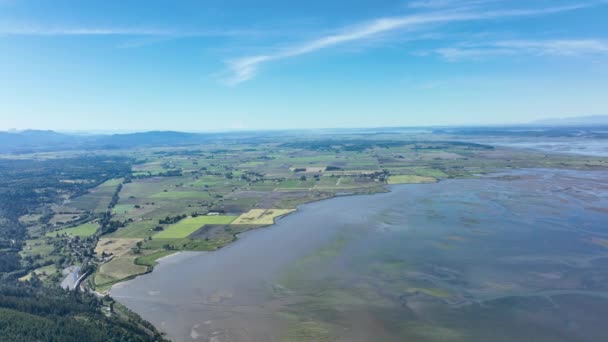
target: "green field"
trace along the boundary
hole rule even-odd
[[[58,271],[57,267],[53,264],[51,265],[45,266],[38,268],[24,276],[18,279],[21,281],[31,280],[33,274],[35,273],[40,279],[45,279],[50,276],[54,274]]]
[[[208,192],[183,191],[179,192],[177,191],[168,191],[166,192],[159,192],[149,197],[154,198],[169,199],[192,198],[206,198],[210,197]]]
[[[135,257],[117,257],[106,263],[101,266],[95,277],[95,284],[100,285],[109,284],[147,272],[148,268],[145,266],[135,264],[134,261]]]
[[[60,236],[65,234],[73,236],[84,237],[89,237],[95,234],[99,227],[98,223],[86,223],[72,228],[68,228],[60,230],[47,233],[46,236],[51,237],[55,237]]]
[[[109,235],[104,236],[106,237],[119,238],[145,238],[154,234],[155,232],[151,230],[158,225],[156,221],[149,220],[145,221],[135,222],[130,223],[125,227],[119,229],[115,232]]]
[[[406,184],[427,183],[433,183],[437,181],[437,179],[432,177],[413,175],[393,175],[395,176],[390,176],[388,180],[388,184]]]
[[[134,207],[133,205],[125,204],[121,204],[114,206],[114,207],[112,211],[113,214],[123,214],[128,213],[134,209]]]
[[[123,227],[101,238],[96,249],[98,256],[104,251],[117,257],[97,273],[98,283],[110,284],[119,278],[142,272],[141,268],[120,271],[119,265],[131,260],[141,267],[152,267],[157,258],[182,250],[216,250],[234,241],[237,234],[252,229],[273,224],[276,218],[288,214],[301,204],[333,197],[338,193],[367,194],[386,191],[386,184],[432,183],[441,179],[470,177],[506,168],[554,167],[587,168],[607,167],[606,161],[599,158],[551,155],[526,151],[481,148],[448,142],[411,142],[411,136],[392,135],[373,138],[352,136],[336,138],[303,137],[294,142],[280,138],[259,144],[242,142],[232,145],[199,145],[186,148],[166,147],[119,152],[138,161],[129,168],[134,176],[125,181],[117,175],[80,195],[69,199],[55,209],[49,223],[41,224],[41,211],[22,216],[23,224],[27,224],[30,237],[21,253],[23,257],[40,255],[44,260],[56,261],[61,256],[68,256],[72,263],[83,262],[68,249],[57,252],[58,241],[65,234],[84,237],[93,235],[99,227],[91,224],[70,228],[64,228],[88,219],[86,215],[106,212],[114,194],[121,183],[117,201],[111,209],[112,221],[124,223]],[[174,224],[161,223],[166,217],[188,217]],[[212,212],[223,212],[227,216],[205,216]],[[180,172],[169,175],[164,173],[170,170]],[[78,182],[82,177],[68,180]]]
[[[233,216],[200,216],[196,217],[190,217],[168,227],[163,231],[153,236],[154,239],[181,239],[187,237],[205,225],[230,224],[237,217]]]
[[[138,265],[146,266],[148,267],[152,267],[156,265],[156,261],[161,258],[174,254],[177,251],[167,251],[164,250],[160,251],[154,252],[145,256],[137,257],[134,262]]]

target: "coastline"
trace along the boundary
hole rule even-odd
[[[242,235],[254,232],[263,229],[273,227],[278,221],[295,214],[301,212],[301,207],[309,204],[322,202],[342,197],[361,196],[371,196],[391,192],[391,187],[400,185],[419,184],[435,184],[433,183],[407,183],[405,184],[385,184],[373,189],[377,189],[377,191],[371,192],[357,192],[334,194],[333,196],[303,203],[296,206],[295,210],[274,218],[273,222],[274,223],[253,228],[244,232],[233,234],[233,239],[228,243],[212,251],[177,250],[170,254],[155,260],[155,264],[152,266],[147,266],[148,270],[146,272],[122,279],[111,285],[104,294],[110,296],[113,288],[122,284],[153,272],[157,265],[162,262],[166,262],[171,259],[187,253],[212,253],[228,247],[239,241]],[[101,294],[95,290],[92,290],[96,293]],[[439,178],[435,183],[440,182]]]
[[[502,172],[515,173],[523,173],[525,174],[531,172],[536,172],[542,175],[547,174],[551,174],[559,171],[574,172],[579,172],[583,170],[558,169],[549,169],[537,168],[535,169],[525,169],[505,170],[501,170]],[[159,262],[165,265],[168,263],[178,263],[184,260],[190,259],[190,256],[183,254],[188,253],[192,253],[193,257],[201,254],[200,253],[194,252],[186,252],[184,253],[180,252],[158,259],[162,262]],[[306,212],[310,214],[311,212],[306,205],[317,204],[322,201],[327,199],[327,200],[336,198],[341,196],[334,196],[334,197],[323,199],[324,200],[315,201],[300,205],[297,206],[297,212],[301,213]],[[381,193],[375,193],[371,195],[381,195],[387,192],[399,191],[396,188],[404,188],[406,184],[400,184],[404,186],[388,185],[384,186],[385,192]],[[201,259],[196,260],[189,260],[183,268],[182,266],[182,271],[185,269],[192,269],[192,267],[198,265]],[[478,180],[482,180],[486,177],[480,176],[482,177],[469,177],[462,180],[469,180],[474,181]],[[275,241],[273,240],[267,240],[267,238],[262,237],[261,239],[257,238],[252,241],[254,246],[256,245],[256,241]],[[173,266],[169,267],[165,267],[163,271],[173,272]],[[245,247],[245,250],[248,250],[250,252],[259,250],[259,246],[253,249]],[[164,279],[161,281],[164,283],[171,280],[165,277],[161,276],[159,277]],[[270,227],[274,226],[278,220],[274,222],[275,224],[262,227],[260,228]],[[507,296],[496,297],[498,298],[506,297],[512,297],[512,294]],[[235,246],[234,242],[225,246]],[[285,218],[289,215],[281,216],[281,220]],[[511,179],[504,179],[505,182],[509,182]],[[148,281],[140,280],[140,282],[146,283]],[[277,235],[271,234],[265,236],[275,236]],[[248,232],[251,232],[257,230],[256,228],[252,230]],[[313,209],[317,209],[320,207],[314,207],[313,205]],[[212,265],[216,261],[211,261]],[[586,170],[589,172],[593,172],[594,171]],[[238,237],[242,238],[239,233]],[[233,254],[235,253],[228,253],[228,255]],[[140,293],[146,294],[145,291]],[[120,296],[117,292],[118,299]],[[285,224],[283,224],[283,228],[285,228]],[[245,244],[250,246],[253,244]],[[175,273],[167,273],[171,274],[175,275]],[[149,279],[154,281],[154,278]],[[490,179],[494,181],[497,179]],[[241,258],[243,255],[241,251],[241,253]],[[157,280],[160,278],[156,276]],[[496,171],[491,174],[497,173]],[[239,246],[243,248],[243,245]],[[124,297],[125,299],[130,297]],[[489,300],[493,300],[490,297]],[[209,253],[208,251],[204,253]],[[219,260],[218,258],[214,260]],[[517,293],[520,295],[522,293]],[[166,329],[161,329],[164,331]],[[314,214],[314,210],[312,211]],[[137,286],[134,288],[138,288]],[[132,294],[136,295],[135,293]],[[175,258],[172,257],[175,256]],[[202,263],[205,264],[205,262]]]
[[[146,272],[122,279],[111,285],[107,290],[106,294],[111,296],[111,291],[113,287],[146,275],[153,272],[156,266],[162,262],[166,262],[171,259],[179,256],[185,253],[212,253],[223,249],[229,247],[241,239],[244,235],[275,226],[277,222],[287,217],[301,212],[303,207],[315,203],[320,203],[342,197],[363,196],[372,196],[392,192],[393,187],[398,187],[412,185],[428,185],[440,183],[448,179],[437,178],[435,182],[406,183],[396,184],[390,184],[386,183],[373,189],[378,191],[363,192],[337,193],[330,197],[314,200],[297,205],[293,211],[274,218],[274,223],[253,228],[247,231],[233,234],[233,239],[226,244],[214,250],[210,251],[182,250],[176,250],[172,253],[155,260],[154,266],[149,266]],[[529,171],[533,170],[540,171],[548,171],[553,169],[541,168],[504,169],[502,169],[478,174],[473,177],[455,178],[453,179],[483,179],[492,175],[500,175],[504,173],[510,173],[516,171]],[[555,168],[555,170],[561,170],[582,171],[574,169],[559,169]]]
[[[177,250],[173,253],[162,257],[156,260],[154,266],[148,266],[148,271],[118,281],[109,287],[106,294],[111,296],[111,289],[115,286],[125,282],[130,281],[138,277],[146,275],[154,271],[155,266],[160,262],[165,262],[172,257],[185,253],[211,253],[222,249],[231,246],[240,239],[242,235],[262,229],[272,227],[280,220],[300,212],[302,207],[314,203],[318,203],[342,197],[361,196],[371,196],[391,192],[393,187],[398,186],[403,186],[421,184],[435,184],[449,179],[436,178],[436,182],[430,183],[426,182],[416,183],[388,184],[386,183],[372,189],[377,191],[359,192],[337,193],[330,197],[314,200],[297,205],[294,211],[282,215],[275,218],[273,223],[261,226],[242,232],[233,234],[233,239],[228,243],[214,250],[210,251]],[[504,173],[509,173],[517,171],[541,171],[558,170],[581,171],[599,171],[591,169],[584,170],[569,168],[541,168],[522,168],[508,169],[504,168],[483,173],[479,173],[473,177],[455,178],[453,179],[483,179],[492,175],[500,175]]]

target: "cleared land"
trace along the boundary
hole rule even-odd
[[[176,253],[176,251],[157,251],[144,256],[138,257],[135,259],[135,263],[139,265],[150,267],[152,267],[156,265],[156,261],[159,259],[170,255]]]
[[[145,266],[135,264],[136,257],[132,256],[124,256],[115,258],[101,266],[95,277],[95,284],[99,286],[112,283],[144,273],[149,269]]]
[[[202,198],[209,197],[209,194],[205,192],[183,191],[177,192],[179,191],[174,191],[176,192],[160,192],[152,195],[151,198],[171,199],[178,198],[176,199],[185,198]]]
[[[437,181],[437,179],[432,177],[413,175],[393,175],[395,176],[390,176],[388,180],[388,184],[404,184],[425,183],[433,183]]]
[[[142,241],[142,239],[132,238],[100,238],[94,252],[98,255],[105,253],[107,255],[113,255],[117,256],[124,255],[130,252],[132,247],[136,245],[137,242]]]
[[[247,212],[241,215],[235,220],[231,223],[234,225],[240,224],[255,225],[273,225],[275,218],[282,216],[295,211],[295,209],[252,209]]]
[[[146,220],[148,221],[142,221],[130,223],[127,227],[118,230],[110,235],[106,235],[106,237],[118,238],[121,239],[130,238],[134,239],[139,238],[146,238],[155,234],[154,230],[152,229],[158,225],[158,221]]]
[[[184,219],[177,223],[169,226],[163,231],[153,236],[154,239],[181,239],[187,237],[205,225],[229,224],[235,220],[236,216],[198,216]]]
[[[95,234],[99,227],[98,223],[87,223],[71,228],[62,229],[60,230],[47,233],[46,236],[51,237],[55,237],[60,236],[65,234],[68,235],[82,237],[89,237]]]
[[[116,190],[116,189],[121,183],[123,179],[112,179],[105,182],[93,189],[87,194],[73,199],[68,202],[68,206],[82,210],[88,210],[98,212],[106,211],[111,201],[112,195]]]
[[[49,276],[57,273],[58,271],[56,266],[54,265],[47,265],[49,266],[44,266],[36,269],[25,276],[24,276],[18,279],[21,281],[31,280],[33,274],[37,275],[39,279],[43,280],[47,278]]]

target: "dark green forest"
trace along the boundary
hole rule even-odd
[[[95,297],[76,292],[67,292],[57,288],[49,288],[37,287],[30,284],[5,284],[0,287],[0,341],[148,341],[161,340],[160,335],[152,333],[153,327],[134,317],[126,319],[106,316],[100,311],[101,301]]]

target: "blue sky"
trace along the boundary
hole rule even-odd
[[[521,123],[541,118],[608,114],[608,1],[596,0],[553,1],[535,0],[369,0],[329,1],[227,0],[181,1],[132,0],[126,1],[0,0],[0,129],[115,130],[165,129],[194,131],[250,129],[403,126]]]

